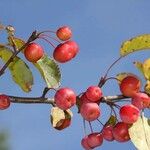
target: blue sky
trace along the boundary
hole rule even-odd
[[[60,65],[62,73],[62,86],[67,86],[73,88],[78,93],[82,92],[90,85],[97,84],[99,79],[105,72],[108,67],[115,59],[119,57],[119,50],[120,46],[123,41],[140,34],[150,33],[150,18],[149,20],[150,12],[150,1],[148,0],[103,0],[76,0],[72,1],[68,0],[24,0],[1,0],[0,5],[0,20],[4,25],[12,24],[16,29],[16,36],[27,39],[31,32],[36,29],[41,31],[47,29],[56,30],[59,26],[66,25],[70,26],[73,31],[73,39],[80,45],[80,53],[74,60],[68,63]],[[82,118],[76,113],[77,109],[73,108],[74,115],[71,127],[60,132],[53,129],[50,125],[49,117],[50,113],[50,106],[44,105],[34,105],[12,104],[12,106],[7,110],[0,112],[0,130],[8,130],[11,150],[77,150],[81,150],[80,141],[83,135]],[[11,95],[26,96],[40,96],[45,85],[42,81],[41,77],[33,66],[28,63],[33,70],[35,78],[35,83],[31,92],[27,94],[21,91],[20,88],[11,81],[11,77],[8,70],[6,74],[0,78],[0,92]],[[140,76],[141,75],[132,64],[133,61],[138,60],[142,61],[148,57],[150,52],[140,52],[129,56],[116,65],[110,73],[110,77],[120,72],[133,72]],[[102,146],[96,149],[108,150],[109,149],[120,149],[124,150],[129,149],[135,149],[131,143],[104,142]],[[109,82],[103,89],[105,95],[110,95],[119,94],[119,89],[115,82]],[[53,50],[54,49],[47,44],[42,42],[43,46],[48,54],[51,55]],[[106,108],[102,106],[102,120],[106,119],[107,113]],[[100,125],[95,126],[95,130],[99,131]],[[3,42],[3,35],[0,39]]]

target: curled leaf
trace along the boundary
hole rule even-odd
[[[70,125],[72,116],[73,116],[71,111],[69,109],[65,111],[62,110],[57,107],[53,107],[51,110],[51,118],[50,116],[52,126],[56,129],[59,130],[61,130],[69,126]]]
[[[120,54],[121,56],[125,56],[131,53],[141,50],[145,49],[149,49],[150,47],[150,34],[143,34],[145,35],[140,35],[133,38],[124,42],[123,43],[120,49]]]

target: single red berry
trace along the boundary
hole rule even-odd
[[[62,44],[59,44],[55,49],[53,53],[53,56],[55,60],[61,63],[64,63],[69,61],[76,56],[77,52],[78,52],[78,48],[77,44],[74,44],[76,43],[72,41],[68,41]]]
[[[89,103],[83,103],[85,104],[81,105],[80,112],[83,118],[88,121],[93,121],[97,119],[100,115],[100,109],[97,103],[91,103],[93,102]]]
[[[112,131],[113,130],[113,126],[111,125],[107,125],[109,126],[104,126],[104,128],[102,130],[102,134],[104,139],[108,141],[113,141],[114,139]]]
[[[0,110],[2,110],[7,109],[10,105],[11,102],[10,101],[9,97],[3,94],[1,95],[0,96]]]
[[[128,76],[126,77],[122,80],[120,85],[120,89],[123,95],[128,97],[132,97],[135,93],[139,92],[141,84],[140,80],[135,76]]]
[[[101,89],[97,86],[91,86],[87,89],[86,94],[87,98],[91,101],[94,102],[98,101],[98,99],[99,101],[102,96],[102,92]]]
[[[63,41],[69,40],[72,36],[72,32],[70,28],[67,26],[63,26],[61,27],[57,30],[56,34],[59,39]]]
[[[103,137],[101,133],[98,133],[97,132],[89,134],[87,139],[87,143],[92,149],[102,145],[103,141]]]
[[[135,93],[132,98],[132,104],[138,108],[140,110],[141,110],[150,106],[150,98],[147,94],[139,92],[140,93]]]
[[[129,105],[130,104],[122,106],[119,113],[121,118],[124,123],[132,124],[133,123],[137,121],[139,116],[140,116],[140,112],[138,108],[135,106],[131,104]]]
[[[27,60],[31,62],[37,62],[44,54],[43,48],[38,44],[36,43],[31,43],[29,44],[28,44],[24,51],[24,54]]]
[[[66,44],[70,45],[71,49],[72,49],[73,57],[74,58],[77,54],[79,51],[79,47],[76,42],[72,41],[67,41]]]
[[[63,110],[66,110],[70,108],[74,105],[76,104],[76,95],[72,89],[68,88],[62,88],[60,89],[56,92],[56,93],[54,97],[55,102],[57,106],[58,107]]]
[[[86,93],[83,93],[81,97],[80,98],[80,106],[85,103],[90,103],[91,101],[87,98]]]
[[[87,142],[88,136],[85,136],[81,141],[81,143],[82,147],[86,150],[91,150],[92,149],[88,144]]]
[[[112,131],[113,135],[115,140],[119,142],[125,142],[129,140],[130,140],[129,134],[128,130],[129,128],[128,124],[127,124],[123,122],[118,122],[114,127]]]

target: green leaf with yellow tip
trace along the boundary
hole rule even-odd
[[[12,77],[12,78],[15,82],[16,83],[19,85],[24,92],[28,92],[32,90],[31,89],[33,84],[33,78],[32,73],[29,68],[24,61],[17,56],[13,59],[13,60],[8,67],[11,73]],[[0,58],[4,61],[2,62],[6,63],[12,55],[13,53],[10,49],[4,46],[0,46]]]
[[[59,67],[55,61],[47,56],[48,55],[44,55],[42,58],[35,63],[34,64],[41,74],[46,83],[48,88],[58,88],[60,84],[61,75]]]
[[[133,38],[124,42],[123,43],[120,49],[120,54],[121,56],[125,56],[129,54],[137,51],[146,49],[150,49],[150,34],[143,34],[145,35],[140,35]]]

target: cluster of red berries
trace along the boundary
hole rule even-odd
[[[64,63],[69,61],[76,56],[79,50],[79,48],[76,42],[71,40],[70,40],[72,36],[72,32],[70,28],[66,26],[62,26],[64,27],[60,27],[56,32],[56,35],[58,39],[64,41],[64,43],[60,43],[57,47],[56,46],[53,52],[53,58],[57,61],[61,63]],[[27,60],[31,62],[36,62],[43,57],[44,53],[44,51],[42,47],[38,44],[33,42],[29,44],[25,47],[24,54]],[[40,39],[40,37],[45,40],[45,38],[42,37],[44,36],[48,36],[44,34],[43,36],[42,33],[39,37]],[[47,42],[48,41],[51,45],[51,42],[46,39]]]
[[[121,121],[117,122],[115,125],[111,124],[107,124],[103,126],[102,130],[99,132],[93,132],[88,135],[85,136],[81,141],[81,143],[84,149],[89,150],[101,145],[103,143],[103,139],[108,140],[106,141],[111,141],[115,140],[119,142],[125,142],[129,140],[130,140],[130,138],[128,130],[131,125],[137,121],[139,116],[140,116],[140,110],[147,108],[150,106],[150,98],[146,93],[140,92],[141,84],[140,80],[135,76],[133,75],[129,75],[122,80],[120,84],[120,90],[124,96],[128,98],[131,97],[131,104],[127,104],[120,107],[120,109],[119,113]],[[99,105],[102,99],[103,95],[101,90],[102,89],[97,86],[91,86],[80,96],[79,101],[79,109],[80,113],[84,120],[91,122],[91,121],[98,120],[98,117],[99,119],[101,113]],[[77,103],[76,100],[76,94],[69,88],[60,88],[56,93],[54,98],[57,106],[58,107],[63,110],[66,110],[70,108]]]
[[[136,122],[140,115],[140,111],[146,108],[150,108],[150,97],[145,93],[140,91],[141,89],[141,82],[136,75],[128,75],[120,81],[120,90],[125,98],[131,98],[131,103],[121,106],[117,105],[119,108],[119,112],[120,120],[119,122],[116,113],[115,116],[118,123],[113,124],[108,122],[104,124],[102,130],[98,132],[93,132],[87,135],[81,140],[81,144],[85,150],[90,150],[103,144],[103,139],[110,141],[115,140],[119,142],[125,142],[131,139],[130,138],[128,130],[132,124]],[[56,106],[64,111],[71,108],[72,106],[77,105],[79,109],[79,111],[85,122],[85,120],[89,122],[97,120],[100,122],[99,118],[101,114],[100,105],[103,98],[103,94],[101,88],[98,86],[89,86],[87,90],[78,96],[74,92],[72,89],[65,87],[60,89],[56,91],[54,98],[54,102]],[[72,32],[70,28],[66,26],[62,26],[55,32],[57,37],[57,38],[64,42],[56,46],[53,52],[53,57],[57,62],[64,63],[69,61],[74,58],[77,54],[79,50],[78,46],[75,41],[70,40],[72,36]],[[25,47],[24,54],[27,60],[34,63],[36,62],[44,56],[44,49],[38,44],[33,42],[29,44]],[[0,98],[0,111],[9,107],[11,102],[9,97],[1,93]],[[69,126],[71,122],[71,118],[65,118],[60,127],[56,127],[56,129],[61,130]],[[45,39],[46,34],[40,34],[39,38]],[[114,102],[110,104],[106,103],[113,108]]]

